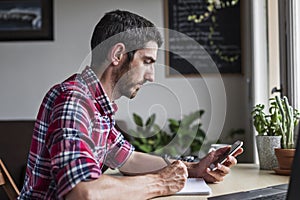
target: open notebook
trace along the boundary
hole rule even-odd
[[[207,195],[211,194],[211,189],[202,178],[188,178],[186,183],[184,187],[181,191],[180,191],[175,194],[192,194],[203,195]]]

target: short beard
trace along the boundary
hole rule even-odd
[[[114,92],[112,93],[115,93],[114,96],[121,97],[121,96],[125,96],[131,99],[131,97],[132,99],[135,95],[132,97],[132,95],[128,89],[128,92],[124,86],[126,86],[124,85],[122,80],[123,78],[123,80],[127,78],[127,75],[125,74],[129,73],[131,66],[130,68],[130,63],[128,60],[122,64],[117,70],[116,68],[113,74],[114,74],[112,78],[113,78],[113,84]]]

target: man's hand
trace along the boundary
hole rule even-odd
[[[168,195],[173,194],[181,190],[184,186],[188,176],[188,173],[186,165],[181,161],[177,161],[179,160],[175,161],[170,165],[166,167],[157,173],[160,175],[162,182],[162,194],[160,195]]]
[[[201,177],[205,179],[205,181],[210,182],[216,182],[223,181],[224,177],[228,174],[229,174],[230,170],[231,167],[237,164],[237,161],[235,157],[239,155],[243,152],[242,148],[238,149],[232,156],[228,156],[227,159],[223,165],[218,164],[216,170],[212,172],[209,168],[210,164],[217,160],[221,156],[228,151],[229,145],[228,147],[224,147],[219,149],[215,151],[213,151],[208,154],[202,159],[197,163],[186,164],[188,165],[189,177]]]

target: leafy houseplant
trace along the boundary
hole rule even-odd
[[[277,118],[279,118],[276,104],[270,101],[271,105],[269,109],[269,114],[264,113],[265,105],[261,104],[256,105],[251,113],[253,118],[253,123],[256,130],[258,134],[259,135],[264,136],[262,135],[268,136],[272,136],[279,135],[279,128],[278,123],[280,119]]]
[[[136,125],[136,130],[129,130],[130,136],[131,137],[127,138],[131,143],[131,144],[135,146],[136,150],[139,151],[148,153],[153,152],[157,154],[158,154],[157,150],[162,148],[172,137],[164,131],[156,124],[154,123],[156,118],[156,114],[153,114],[147,119],[145,123],[144,123],[142,118],[137,114],[133,112],[133,118]]]
[[[281,144],[284,149],[294,148],[294,127],[299,123],[300,114],[298,110],[293,108],[289,103],[287,98],[285,95],[282,99],[278,96],[274,96],[276,97],[270,99],[270,103],[269,114],[265,114],[264,110],[265,106],[263,104],[259,104],[255,106],[252,112],[254,126],[259,136],[260,135],[275,136],[277,135],[282,136],[282,140]]]
[[[256,137],[256,141],[259,161],[260,169],[270,170],[277,167],[278,163],[275,155],[274,148],[281,148],[281,137],[278,130],[279,129],[278,124],[278,114],[277,110],[276,101],[274,104],[274,99],[270,99],[270,103],[269,112],[265,114],[265,105],[261,104],[257,104],[253,109],[251,113],[253,120],[253,124],[258,135]]]
[[[269,113],[266,114],[264,111],[265,105],[261,104],[256,105],[251,113],[253,118],[253,123],[258,135],[256,138],[260,162],[264,161],[260,158],[264,156],[270,161],[263,167],[261,166],[262,169],[271,169],[276,167],[277,163],[274,164],[274,148],[294,148],[294,127],[298,124],[299,118],[299,114],[298,110],[293,108],[289,105],[287,97],[280,98],[279,96],[275,96],[275,98],[272,98],[268,101],[270,102]],[[273,142],[277,140],[276,144],[267,144],[267,140],[271,141]],[[280,139],[276,139],[275,136],[280,137]],[[270,136],[268,137],[258,137],[260,136]],[[264,147],[266,148],[264,150],[260,149]]]
[[[165,131],[156,124],[154,123],[157,115],[153,114],[144,123],[141,117],[135,113],[133,114],[133,118],[136,125],[136,130],[129,130],[130,136],[129,141],[135,146],[136,150],[148,153],[153,153],[158,155],[167,154],[174,156],[179,156],[187,153],[191,155],[196,155],[200,149],[205,137],[205,132],[201,128],[200,119],[204,112],[203,110],[199,110],[185,116],[180,120],[168,119],[170,132]]]
[[[169,119],[169,128],[171,132],[171,135],[175,137],[177,133],[177,137],[173,139],[175,139],[175,143],[178,144],[178,149],[184,150],[190,143],[190,153],[193,154],[198,154],[198,152],[201,148],[202,144],[204,141],[206,135],[204,131],[201,128],[202,124],[199,121],[204,112],[205,111],[201,110],[192,113],[183,117],[181,120]]]

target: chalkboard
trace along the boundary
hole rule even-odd
[[[168,75],[174,75],[179,73],[185,75],[192,75],[206,73],[242,73],[241,60],[241,32],[240,28],[241,24],[240,7],[241,0],[215,0],[211,1],[203,0],[165,0],[165,23],[169,31],[166,31],[166,39],[167,49],[166,58],[167,66],[169,66]],[[186,42],[188,39],[182,37],[184,35],[195,42]],[[213,62],[217,70],[212,69]]]

